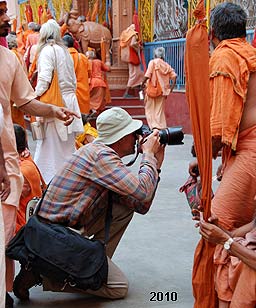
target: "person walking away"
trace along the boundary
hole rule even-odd
[[[145,107],[145,113],[148,125],[149,125],[150,129],[156,128],[163,129],[167,127],[165,112],[165,105],[167,97],[173,90],[176,84],[176,80],[177,76],[174,69],[165,61],[165,50],[163,47],[159,47],[154,50],[154,59],[149,62],[148,67],[142,82],[142,87],[143,89],[147,80],[147,89],[149,86],[149,82],[154,87],[159,89],[159,95],[155,97],[149,95],[146,89],[145,101],[144,99]],[[170,85],[170,81],[173,83]]]
[[[103,111],[104,111],[107,102],[106,99],[106,91],[108,87],[107,83],[107,79],[105,74],[106,72],[110,72],[110,67],[103,63],[100,59],[100,58],[99,54],[94,51],[91,50],[86,52],[86,56],[89,58],[89,62],[91,66],[91,73],[89,85],[90,85],[90,108],[92,111],[96,111],[97,116],[98,115]]]
[[[80,114],[80,111],[76,95],[76,80],[73,62],[71,57],[60,36],[60,28],[56,21],[52,19],[42,25],[40,32],[40,37],[38,45],[38,79],[35,91],[39,97],[47,91],[50,86],[55,67],[57,71],[58,82],[64,105],[75,112]],[[71,125],[67,127],[63,126],[62,122],[57,119],[51,118],[41,119],[44,123],[45,138],[37,141],[34,160],[47,184],[66,160],[70,158],[75,149],[75,137],[77,133],[83,132],[83,124],[81,119],[74,119]]]
[[[138,39],[138,32],[135,31],[135,25],[131,24],[128,28],[123,31],[120,36],[120,44],[121,60],[126,63],[128,63],[128,73],[129,73],[127,85],[126,90],[124,94],[124,98],[131,96],[128,91],[132,88],[140,86],[143,79],[144,74],[140,66],[141,62],[140,57],[140,43]]]
[[[30,69],[36,55],[37,51],[37,45],[39,40],[40,34],[40,30],[41,26],[39,24],[35,24],[34,29],[34,33],[29,34],[27,38],[25,49],[24,60],[26,64],[27,71],[28,73]]]

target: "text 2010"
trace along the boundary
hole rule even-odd
[[[151,293],[150,291],[151,298],[150,296],[150,301],[155,302],[160,302],[165,301],[170,302],[176,302],[178,299],[178,293],[174,291],[172,292],[164,292],[160,291],[156,292],[157,291],[152,291]]]

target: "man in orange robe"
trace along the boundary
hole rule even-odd
[[[105,74],[111,70],[110,67],[103,63],[104,62],[100,60],[100,55],[95,53],[94,51],[86,51],[86,57],[87,55],[89,60],[89,64],[91,67],[91,71],[89,87],[90,87],[90,109],[96,111],[98,115],[99,114],[103,111],[104,111],[106,105],[109,101],[109,98],[107,94],[108,86],[107,79]]]
[[[235,229],[251,221],[255,212],[256,204],[254,197],[256,193],[256,109],[255,101],[256,97],[256,50],[245,40],[246,34],[246,14],[239,5],[231,3],[222,3],[215,7],[211,14],[211,43],[215,49],[210,60],[210,81],[211,115],[210,119],[213,153],[215,159],[222,148],[223,176],[220,184],[212,201],[212,213],[219,218],[220,226],[230,231]],[[223,245],[216,245],[214,260],[216,269],[215,286],[219,300],[219,308],[227,308],[232,298],[233,290],[227,279],[230,257],[226,258],[224,264],[222,256],[225,251]],[[195,175],[192,170],[195,164],[190,164],[190,174]]]
[[[143,80],[144,74],[140,67],[141,60],[140,57],[140,44],[138,38],[138,32],[135,31],[135,25],[131,24],[128,28],[123,31],[120,36],[121,60],[126,63],[128,63],[129,75],[127,86],[126,90],[123,97],[129,97],[129,89],[135,87],[140,86]]]
[[[72,57],[74,64],[74,66],[77,82],[76,96],[77,96],[79,107],[82,114],[89,114],[90,110],[90,100],[89,81],[88,74],[90,74],[90,68],[89,63],[87,57],[83,54],[78,52],[74,47],[74,40],[71,35],[66,34],[68,35],[64,35],[63,40],[69,51]]]

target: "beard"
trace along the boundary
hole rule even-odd
[[[8,35],[11,28],[10,24],[8,23],[6,23],[0,26],[0,37],[6,37]]]

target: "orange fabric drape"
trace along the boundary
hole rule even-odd
[[[99,13],[99,11],[100,5],[99,0],[96,0],[96,2],[94,4],[92,12],[90,16],[90,20],[95,22]]]
[[[19,208],[17,212],[16,232],[26,223],[26,219],[25,215],[26,211],[26,206],[29,200],[30,200],[34,197],[41,197],[42,195],[41,182],[41,178],[38,170],[34,162],[29,158],[29,159],[22,160],[20,163],[20,168],[22,173],[24,177],[28,182],[30,187],[30,191],[28,195],[25,196],[21,195],[20,199]]]
[[[252,42],[252,46],[256,48],[256,30],[255,28],[254,35]]]
[[[205,221],[210,216],[211,200],[212,157],[212,151],[210,127],[210,101],[209,78],[209,53],[208,36],[205,18],[205,9],[203,0],[199,0],[195,11],[194,12],[195,18],[200,19],[198,23],[193,28],[188,31],[186,38],[185,61],[186,83],[186,95],[189,106],[192,129],[202,185],[202,193],[201,204],[204,210],[203,214]],[[198,244],[195,251],[192,281],[193,287],[193,294],[195,299],[194,308],[215,308],[216,296],[214,286],[214,276],[213,257],[215,246],[201,239]]]

